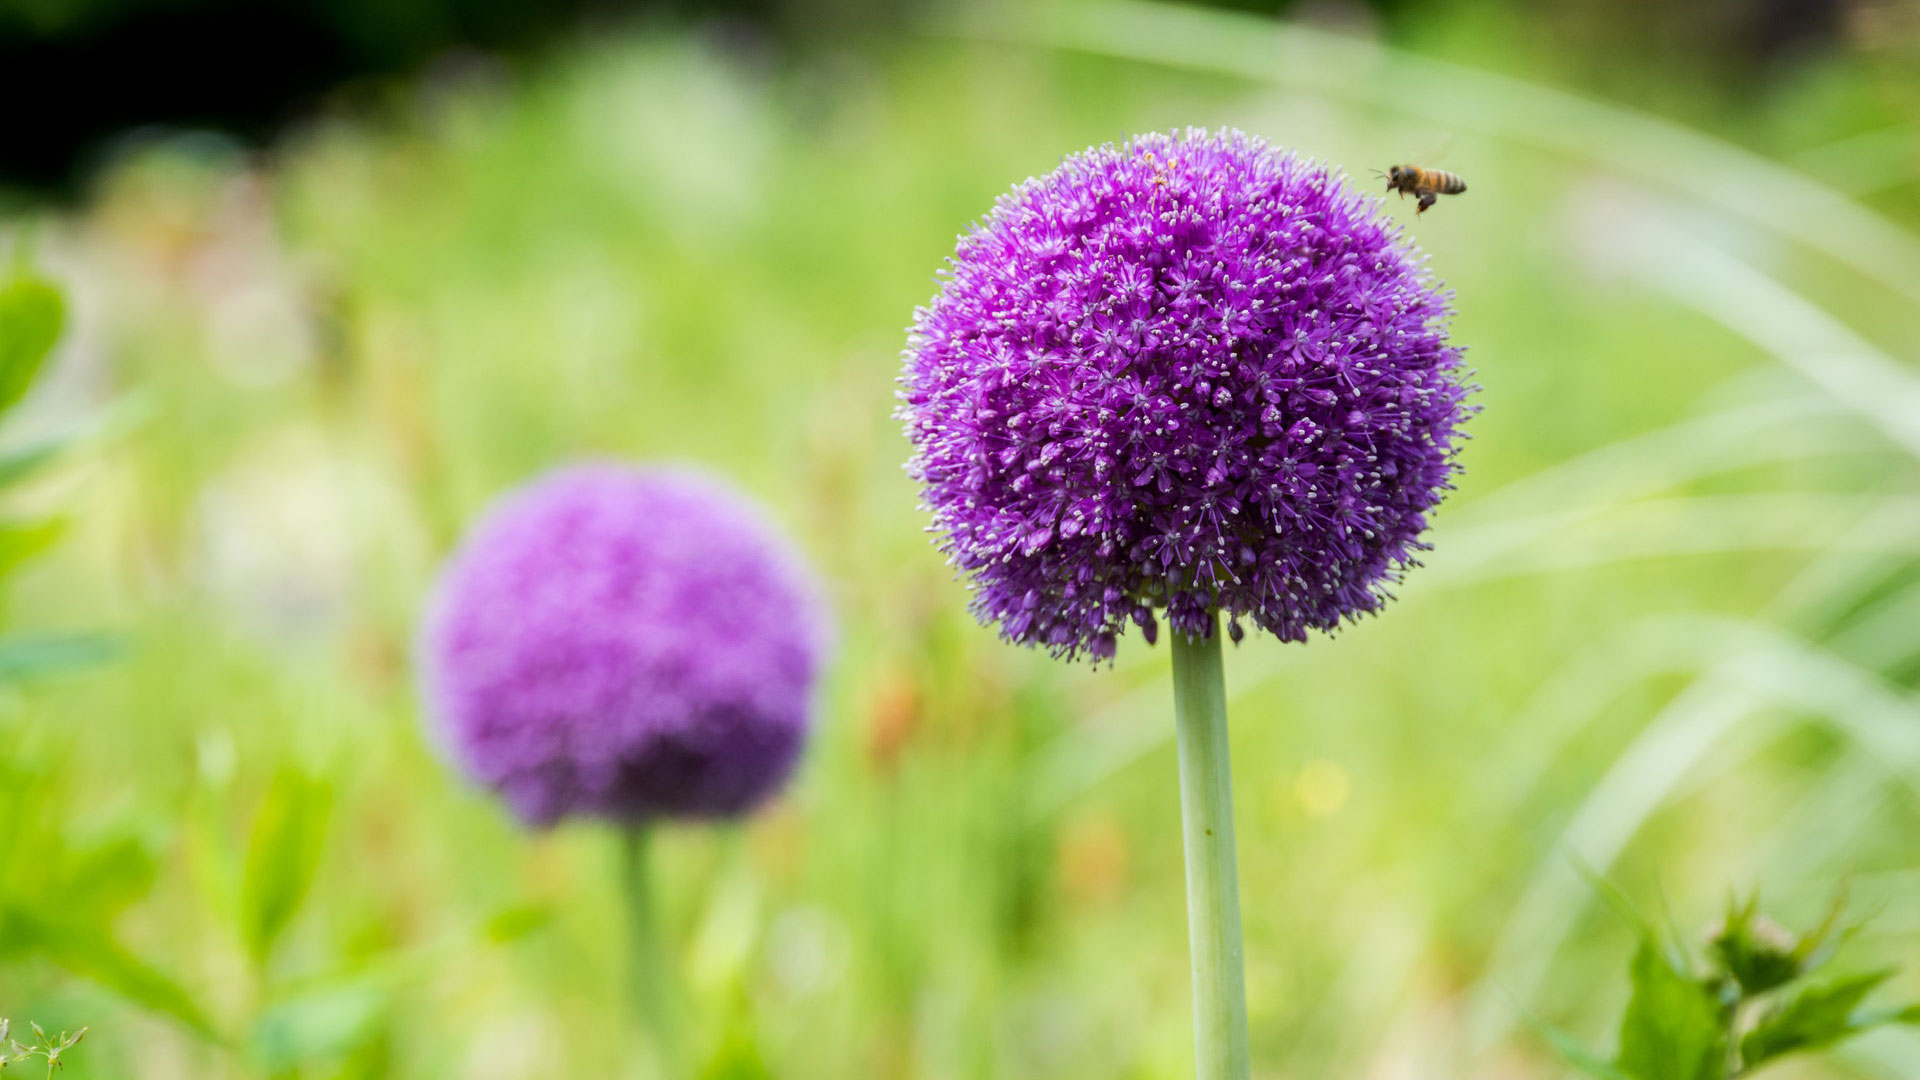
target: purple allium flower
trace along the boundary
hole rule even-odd
[[[444,571],[420,641],[425,695],[444,743],[473,778],[496,791],[529,823],[546,825],[568,816],[592,816],[632,823],[659,817],[711,817],[743,814],[776,792],[792,771],[810,724],[813,686],[826,648],[828,618],[812,578],[797,557],[741,498],[696,475],[596,463],[557,470],[498,502],[477,525]]]
[[[1376,199],[1352,192],[1338,176],[1239,132],[1188,131],[1088,150],[1002,197],[985,221],[961,239],[937,297],[917,313],[905,359],[900,413],[915,451],[909,466],[953,562],[972,580],[974,614],[1017,642],[1108,659],[1129,617],[1154,641],[1158,606],[1178,633],[1206,633],[1218,607],[1238,641],[1240,616],[1288,641],[1376,609],[1420,549],[1427,514],[1449,486],[1467,407],[1459,352],[1445,341],[1448,300]]]

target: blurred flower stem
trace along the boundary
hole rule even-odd
[[[629,923],[632,1003],[647,1039],[647,1051],[657,1075],[668,1080],[682,1080],[687,1075],[684,1043],[678,1017],[678,990],[674,967],[661,925],[652,879],[653,828],[643,825],[627,828],[623,834],[624,876]]]
[[[1250,1064],[1228,736],[1220,627],[1214,612],[1204,637],[1170,633],[1183,818],[1198,1080],[1248,1080]]]

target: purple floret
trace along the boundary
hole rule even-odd
[[[1293,641],[1378,608],[1420,549],[1428,514],[1451,484],[1468,394],[1459,353],[1445,339],[1450,300],[1376,199],[1355,194],[1339,177],[1243,133],[1190,131],[1088,150],[1000,199],[985,221],[961,239],[938,296],[917,312],[905,358],[900,413],[915,451],[909,465],[951,560],[971,582],[974,614],[1015,642],[1108,659],[1129,619],[1153,642],[1158,607],[1178,633],[1207,633],[1215,608]]]
[[[604,464],[566,467],[499,501],[473,530],[444,572],[421,636],[422,683],[439,736],[471,777],[500,794],[523,820],[539,826],[578,815],[634,823],[662,817],[725,817],[743,814],[775,794],[793,770],[810,726],[814,682],[825,653],[828,620],[812,578],[798,558],[743,499],[696,475]]]

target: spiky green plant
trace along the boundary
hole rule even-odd
[[[45,1062],[46,1074],[50,1078],[63,1064],[63,1055],[81,1041],[89,1029],[82,1027],[72,1032],[62,1031],[57,1035],[50,1035],[37,1023],[29,1023],[35,1040],[28,1045],[9,1037],[11,1023],[5,1018],[0,1018],[0,1069],[37,1058]]]
[[[1571,1066],[1596,1080],[1739,1080],[1795,1054],[1822,1050],[1889,1024],[1920,1023],[1920,1005],[1868,1007],[1867,999],[1895,973],[1885,968],[1817,980],[1851,929],[1841,925],[1845,899],[1836,900],[1822,924],[1796,936],[1759,913],[1758,896],[1730,903],[1724,919],[1706,935],[1704,957],[1697,959],[1647,922],[1639,921],[1639,943],[1629,968],[1632,994],[1619,1028],[1618,1049],[1610,1056],[1597,1055],[1553,1027],[1543,1031]]]

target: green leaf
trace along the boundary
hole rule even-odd
[[[27,561],[45,551],[57,541],[65,529],[65,523],[57,518],[38,521],[0,521],[0,576],[5,576]]]
[[[20,481],[64,454],[115,439],[135,429],[153,415],[156,410],[146,395],[130,395],[117,401],[105,411],[71,429],[0,453],[0,488]]]
[[[41,913],[15,909],[0,911],[0,922],[15,939],[15,943],[78,976],[90,980],[134,1004],[175,1019],[194,1032],[213,1041],[220,1041],[216,1029],[188,992],[178,984],[126,950],[101,926],[71,926]]]
[[[699,1080],[772,1080],[773,1074],[762,1057],[752,1030],[744,1016],[737,1014],[730,1018],[715,1050],[698,1073]]]
[[[97,920],[113,917],[150,891],[158,869],[156,859],[146,843],[136,836],[116,835],[99,839],[86,846],[71,846],[55,892],[68,911],[82,911]]]
[[[1633,1080],[1633,1078],[1589,1050],[1570,1034],[1550,1024],[1528,1016],[1527,1021],[1554,1049],[1569,1066],[1596,1080]]]
[[[482,929],[482,939],[491,944],[507,944],[543,929],[553,921],[552,909],[542,905],[521,905],[500,910],[487,919]]]
[[[46,282],[30,276],[19,276],[0,288],[0,413],[10,409],[25,395],[60,335],[65,319],[64,303],[58,290]]]
[[[1569,852],[1565,857],[1572,868],[1621,920],[1643,936],[1650,937],[1654,935],[1654,923],[1643,914],[1619,886],[1594,869],[1575,853]]]
[[[70,437],[63,436],[37,442],[0,455],[0,486],[6,486],[24,478],[56,458],[75,441]]]
[[[340,1058],[358,1047],[379,1031],[388,1003],[387,993],[376,980],[354,979],[315,989],[271,1003],[260,1014],[249,1035],[249,1054],[262,1073],[270,1075],[283,1073],[303,1065]]]
[[[330,791],[323,782],[286,770],[273,779],[255,819],[242,876],[240,903],[241,936],[254,963],[263,965],[282,932],[296,913],[312,883],[322,855],[331,800]]]
[[[1806,988],[1766,1015],[1741,1041],[1742,1060],[1747,1069],[1790,1053],[1827,1046],[1891,1020],[1889,1015],[1862,1015],[1858,1011],[1865,998],[1893,974],[1892,970],[1881,970]]]
[[[1643,938],[1634,958],[1631,971],[1633,991],[1622,1025],[1617,1065],[1621,1071],[1640,1080],[1708,1080],[1716,1075],[1725,1051],[1717,1001],[1706,985],[1674,967],[1651,938]]]

